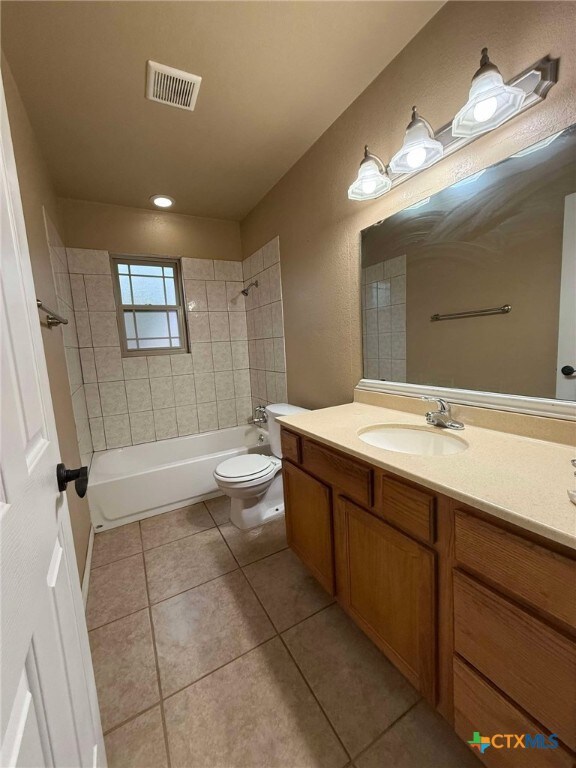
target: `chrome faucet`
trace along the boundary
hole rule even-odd
[[[266,410],[265,406],[255,406],[254,412],[253,423],[256,425],[262,425],[267,423],[267,417]]]
[[[458,430],[464,429],[464,423],[452,419],[451,414],[451,405],[443,399],[434,397],[425,396],[420,399],[426,401],[438,403],[438,410],[434,411],[430,411],[426,413],[426,419],[427,423],[437,427]]]

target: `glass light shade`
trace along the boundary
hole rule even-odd
[[[525,99],[526,94],[522,89],[506,85],[500,73],[494,67],[476,76],[472,82],[468,101],[456,115],[452,124],[452,134],[456,137],[471,137],[483,134],[501,125],[520,110]]]
[[[419,117],[414,107],[412,120],[408,126],[402,147],[392,158],[390,162],[390,169],[396,173],[409,173],[429,167],[443,156],[443,145],[434,138],[431,127],[424,119]]]
[[[386,171],[379,167],[377,161],[368,155],[363,161],[360,166],[357,177],[348,190],[348,198],[352,200],[368,200],[377,198],[389,191],[392,185]]]

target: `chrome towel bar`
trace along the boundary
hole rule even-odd
[[[52,327],[57,326],[61,324],[68,325],[68,320],[57,313],[50,309],[40,300],[36,298],[37,308],[47,313],[46,323],[48,327]]]
[[[500,314],[506,314],[511,312],[512,307],[509,304],[499,307],[455,313],[445,314],[433,314],[430,319],[433,322],[444,320],[457,319],[471,317],[476,317]]]

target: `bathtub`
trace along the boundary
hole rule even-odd
[[[270,453],[266,432],[256,427],[246,425],[200,434],[98,452],[94,453],[89,476],[88,497],[92,522],[98,532],[220,495],[212,474],[218,464],[229,458],[250,452]]]

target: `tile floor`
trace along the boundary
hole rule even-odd
[[[312,578],[287,547],[283,520],[243,534],[228,522],[229,499],[222,497],[98,534],[95,538],[87,616],[109,768],[444,768],[479,768],[478,760]]]

